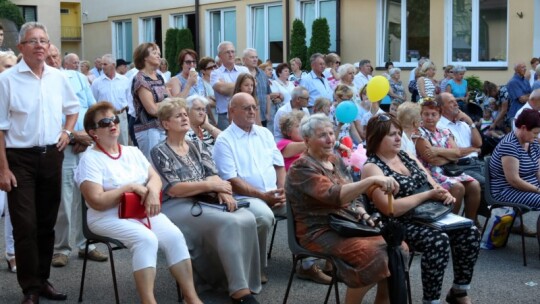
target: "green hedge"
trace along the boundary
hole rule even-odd
[[[25,22],[25,21],[22,15],[18,6],[7,0],[0,0],[0,18],[3,18],[11,20],[16,24],[19,29]]]
[[[290,49],[289,60],[296,57],[300,58],[302,62],[304,67],[309,66],[308,61],[307,55],[306,36],[306,29],[303,23],[300,19],[295,19],[292,24],[291,37],[291,44]]]

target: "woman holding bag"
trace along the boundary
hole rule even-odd
[[[119,119],[112,104],[108,102],[98,102],[88,109],[84,119],[84,129],[93,139],[95,143],[93,149],[88,149],[82,157],[74,175],[75,181],[80,188],[88,206],[87,221],[90,230],[96,234],[120,240],[132,253],[132,267],[138,293],[142,303],[156,303],[154,296],[154,282],[156,274],[157,251],[158,247],[165,251],[168,267],[181,289],[187,303],[202,303],[196,294],[193,282],[191,263],[189,253],[182,232],[161,212],[159,197],[161,189],[161,182],[157,174],[138,148],[118,145],[119,127]],[[122,195],[127,192],[134,192],[142,198],[152,228],[145,227],[145,220],[119,218],[118,208]]]
[[[478,256],[480,236],[476,227],[458,229],[444,232],[414,221],[407,213],[427,200],[434,200],[449,204],[456,201],[450,192],[441,187],[433,180],[425,169],[417,160],[401,150],[401,139],[402,129],[397,119],[390,114],[380,114],[371,118],[367,125],[367,153],[368,159],[362,171],[362,180],[379,176],[386,176],[395,178],[400,185],[393,204],[393,214],[403,225],[405,229],[405,242],[413,251],[422,252],[421,271],[422,269],[423,303],[440,303],[440,298],[444,272],[449,260],[449,248],[453,254],[454,277],[453,285],[446,297],[447,303],[471,303],[467,294],[472,278],[474,267]],[[383,216],[390,216],[388,197],[381,189],[371,189],[368,194],[376,209],[380,211]],[[419,194],[417,189],[427,184],[432,189]]]

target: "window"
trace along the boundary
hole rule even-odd
[[[155,42],[162,50],[162,34],[161,17],[152,17],[148,18],[142,18],[142,30],[140,34],[140,43],[151,42]]]
[[[283,25],[282,4],[268,4],[264,5],[251,6],[251,26],[248,26],[252,33],[248,33],[250,40],[250,45],[257,50],[258,55],[261,60],[271,59],[272,62],[283,62]]]
[[[194,34],[195,24],[195,14],[180,14],[178,15],[173,15],[172,18],[172,22],[171,27],[172,27],[180,29],[189,28],[192,32],[192,34]]]
[[[208,20],[210,20],[209,35],[209,51],[206,51],[214,58],[217,54],[217,47],[221,41],[230,41],[236,46],[237,42],[236,31],[236,11],[233,9],[223,9],[225,10],[210,11]]]
[[[37,21],[37,7],[35,6],[26,6],[20,5],[19,8],[23,17],[25,20],[25,22],[28,22]]]
[[[430,16],[429,12],[430,8],[430,4],[429,0],[379,0],[381,17],[383,25],[382,30],[376,35],[380,36],[378,50],[377,65],[384,66],[385,61],[391,61],[395,64],[401,66],[416,66],[418,60],[422,57],[430,57],[429,45],[430,41]]]
[[[69,9],[61,8],[60,10],[60,14],[69,14]]]
[[[507,66],[507,59],[508,5],[507,0],[447,0],[447,11],[451,16],[446,30],[448,43],[447,54],[446,53],[448,64],[456,64],[480,66]]]
[[[330,29],[330,51],[332,52],[336,50],[337,43],[336,32],[336,26],[337,28],[336,19],[337,12],[336,9],[336,0],[298,0],[300,5],[300,18],[303,22],[306,28],[306,44],[309,48],[312,31],[312,25],[314,20],[318,18],[326,18]]]
[[[132,22],[128,20],[123,21],[117,21],[113,22],[113,43],[114,55],[116,58],[123,59],[130,62],[132,61],[133,48],[132,33]]]

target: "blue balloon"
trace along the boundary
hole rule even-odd
[[[382,99],[381,104],[391,104],[391,100],[392,101],[390,96],[388,95],[387,95]]]
[[[358,109],[354,102],[350,101],[343,101],[337,106],[336,110],[335,115],[338,121],[344,123],[350,123],[354,121],[358,113]]]

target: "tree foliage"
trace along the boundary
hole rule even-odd
[[[305,67],[307,63],[307,57],[306,34],[306,29],[303,23],[300,19],[295,19],[293,22],[291,32],[291,42],[289,58],[290,59],[297,57],[301,60]]]
[[[19,29],[25,22],[24,18],[20,11],[19,7],[10,1],[8,0],[0,0],[0,18],[4,18],[10,20],[11,20],[16,24]]]
[[[312,30],[312,36],[310,42],[310,46],[308,50],[308,57],[315,53],[327,54],[329,52],[330,44],[330,31],[328,23],[326,18],[318,18],[313,21]]]
[[[176,75],[179,69],[178,64],[176,59],[178,53],[177,42],[176,42],[178,34],[179,29],[175,28],[170,28],[166,31],[165,42],[165,57],[168,62],[169,66],[169,70],[172,75]]]

